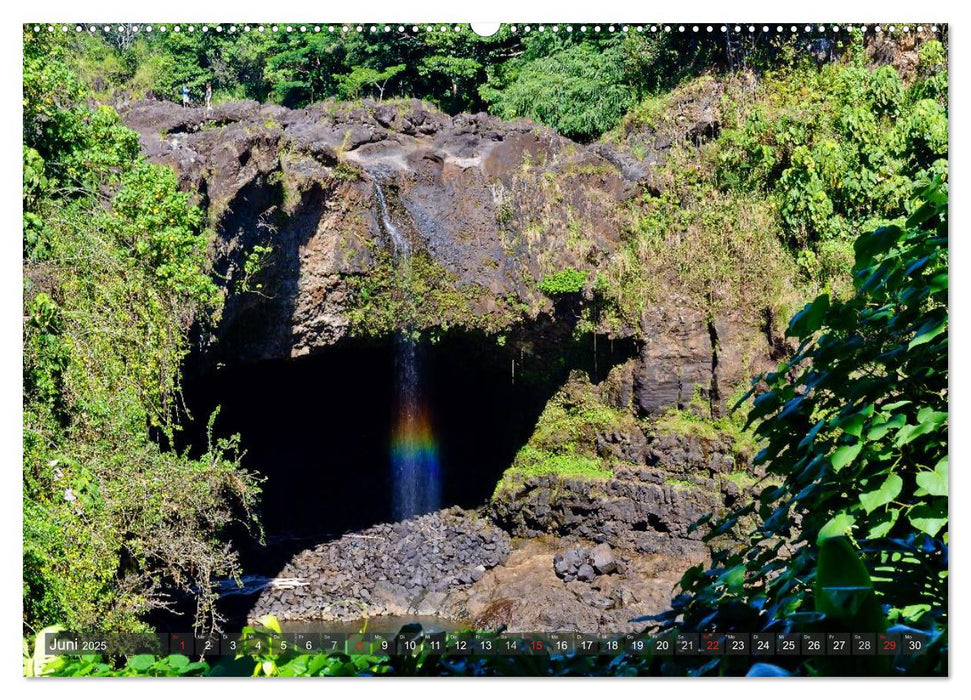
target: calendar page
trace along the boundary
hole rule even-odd
[[[743,12],[732,22],[580,22],[330,21],[322,8],[295,22],[138,22],[26,22],[21,28],[23,68],[23,670],[25,676],[948,676],[948,170],[948,27],[947,23],[767,22]]]

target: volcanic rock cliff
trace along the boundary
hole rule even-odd
[[[325,103],[298,110],[247,102],[219,105],[208,112],[155,101],[133,103],[120,109],[124,122],[138,132],[143,150],[152,161],[173,165],[185,190],[197,193],[216,235],[215,268],[229,292],[223,318],[207,354],[210,361],[233,362],[301,356],[335,344],[348,336],[385,334],[407,323],[414,328],[455,327],[516,334],[530,345],[555,344],[591,297],[589,289],[565,303],[556,303],[538,290],[537,281],[560,270],[577,269],[593,276],[623,243],[624,201],[651,185],[651,167],[677,139],[702,139],[718,130],[713,96],[683,103],[675,133],[651,134],[649,154],[636,159],[620,144],[579,145],[529,121],[505,122],[485,114],[447,116],[420,103]],[[763,365],[771,349],[763,331],[738,316],[710,319],[671,288],[663,301],[646,309],[639,320],[597,329],[604,335],[634,341],[637,355],[626,389],[644,414],[683,404],[700,391],[717,413],[729,391]],[[378,213],[375,187],[383,188],[396,223],[417,250],[417,312],[407,319],[390,284],[390,245]],[[246,263],[261,254],[258,274]]]

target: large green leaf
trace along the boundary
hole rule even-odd
[[[928,421],[922,423],[906,425],[897,432],[894,442],[894,446],[899,448],[910,443],[918,437],[935,431],[939,427],[932,422]]]
[[[929,282],[929,290],[932,295],[945,290],[948,288],[948,273],[946,272],[935,274]]]
[[[874,490],[860,494],[859,499],[866,512],[869,513],[878,508],[889,503],[899,495],[903,485],[903,481],[900,476],[891,473],[884,481],[880,487]]]
[[[862,443],[859,442],[853,445],[844,445],[837,448],[833,453],[831,457],[831,463],[835,471],[839,471],[852,462],[858,455],[862,448]]]
[[[817,541],[821,543],[826,540],[843,536],[850,533],[856,522],[856,520],[853,516],[846,513],[838,513],[829,520],[819,531]]]
[[[939,320],[931,320],[925,323],[917,332],[915,336],[908,345],[908,351],[931,340],[944,330],[947,324],[947,318]]]
[[[909,521],[916,529],[932,537],[936,536],[947,524],[948,519],[946,503],[940,498],[931,503],[923,503],[912,508],[908,514]]]
[[[891,418],[872,425],[866,436],[868,441],[876,441],[882,438],[892,429],[898,429],[907,423],[905,414],[894,414]]]
[[[786,335],[801,339],[819,330],[822,324],[823,319],[830,307],[830,298],[828,294],[821,294],[813,301],[805,306],[802,311],[795,315],[790,324]]]
[[[917,417],[918,423],[928,423],[936,428],[943,424],[948,418],[948,413],[944,411],[936,411],[930,406],[925,406],[918,411]]]
[[[173,654],[165,658],[166,662],[175,669],[186,667],[190,664],[190,660],[187,656],[180,654]]]
[[[861,436],[863,426],[866,420],[873,412],[873,404],[869,404],[865,408],[855,412],[847,416],[842,417],[836,422],[836,426],[840,427],[845,433],[858,438]]]
[[[865,535],[869,539],[881,538],[886,537],[892,528],[896,523],[900,515],[900,509],[888,509],[881,514],[874,516],[871,520],[871,526],[869,532]]]
[[[873,583],[865,566],[846,536],[824,538],[819,543],[815,584],[816,609],[828,618],[840,621],[847,627],[859,631],[877,632],[885,627],[883,615],[875,594]]]
[[[140,654],[129,658],[127,665],[134,670],[143,672],[149,669],[155,662],[155,657],[150,654]]]
[[[916,483],[928,494],[934,496],[948,496],[948,467],[947,458],[945,457],[938,463],[933,471],[923,471],[918,473],[916,477]]]
[[[277,634],[282,634],[281,628],[278,619],[272,614],[263,615],[259,620],[260,624],[266,628]]]

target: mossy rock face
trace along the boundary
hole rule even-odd
[[[528,537],[546,534],[587,538],[641,551],[698,557],[703,550],[699,535],[689,527],[703,515],[722,512],[751,490],[762,476],[750,467],[751,437],[726,420],[689,419],[676,411],[658,420],[638,418],[630,407],[618,408],[608,402],[618,396],[616,376],[611,376],[600,385],[592,385],[585,375],[576,372],[546,407],[531,438],[499,482],[490,504],[494,519],[515,535]]]
[[[556,477],[595,481],[613,477],[613,466],[619,460],[599,447],[607,435],[637,433],[638,421],[630,411],[612,407],[602,401],[599,388],[591,384],[586,375],[575,371],[564,386],[548,403],[538,421],[534,434],[517,455],[513,464],[497,487],[497,491],[503,489],[506,483],[521,482],[532,477],[551,475]]]

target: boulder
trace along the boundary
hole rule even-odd
[[[579,568],[577,572],[577,580],[588,582],[591,581],[596,577],[596,573],[591,565],[584,563]]]
[[[598,574],[604,575],[614,573],[617,569],[617,565],[611,547],[606,543],[600,543],[590,551],[590,563]]]
[[[448,593],[437,591],[429,591],[422,599],[415,609],[415,614],[425,616],[431,616],[440,614],[444,602]]]

